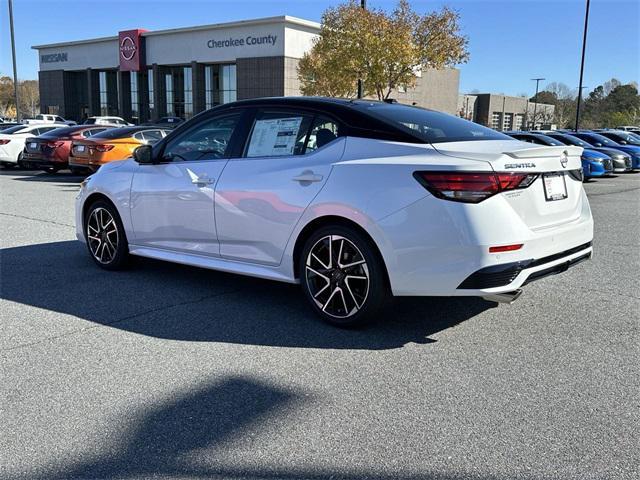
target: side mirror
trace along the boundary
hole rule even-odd
[[[140,164],[152,164],[153,160],[152,147],[149,145],[142,145],[134,149],[133,156],[136,162]]]

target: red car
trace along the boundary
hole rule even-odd
[[[112,127],[107,126],[87,125],[78,125],[76,126],[57,128],[37,137],[31,137],[26,139],[22,159],[25,165],[34,168],[38,168],[50,173],[55,173],[58,171],[69,167],[68,161],[72,142],[78,140],[85,139]],[[85,171],[70,166],[71,173],[76,174],[82,173]]]

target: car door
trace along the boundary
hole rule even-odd
[[[154,148],[154,156],[158,155],[159,163],[139,165],[133,177],[131,189],[131,217],[135,236],[133,244],[211,256],[218,256],[219,252],[214,215],[214,187],[227,161],[235,141],[242,113],[235,111],[205,118],[189,128],[176,132]]]
[[[327,180],[333,162],[340,160],[344,150],[344,138],[339,138],[339,123],[327,117],[310,112],[285,109],[259,109],[256,114],[241,157],[229,161],[216,187],[216,222],[221,256],[230,259],[273,265],[279,264],[290,235],[305,210]]]

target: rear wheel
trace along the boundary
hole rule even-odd
[[[109,270],[117,270],[125,267],[129,258],[127,238],[121,221],[117,211],[111,204],[103,200],[98,200],[91,205],[86,215],[85,222],[85,237],[90,254],[95,263],[102,268]]]
[[[20,153],[17,159],[17,164],[20,169],[24,169],[26,170],[30,169],[28,165],[23,161],[23,155],[24,154]]]
[[[51,166],[43,169],[44,171],[48,173],[53,174],[57,173],[61,168],[56,166]]]
[[[85,170],[81,168],[71,167],[69,169],[72,175],[84,175],[86,174]]]
[[[300,269],[299,276],[303,290],[313,309],[323,320],[336,326],[347,327],[360,325],[374,319],[389,297],[385,271],[375,247],[370,240],[354,229],[343,226],[334,226],[320,228],[306,242],[300,260]]]

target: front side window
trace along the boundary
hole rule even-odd
[[[311,115],[300,113],[260,112],[256,117],[246,149],[246,157],[266,157],[300,155],[304,153],[309,129],[312,119]]]
[[[55,119],[55,121],[62,122],[64,122],[64,119],[62,117],[58,116],[56,116]]]
[[[411,106],[396,104],[371,103],[364,106],[364,112],[384,122],[402,130],[423,141],[430,143],[454,142],[483,140],[507,140],[511,138],[504,134],[467,120],[443,113]]]
[[[240,118],[240,114],[236,113],[222,117],[217,117],[204,121],[194,128],[186,132],[168,143],[164,151],[164,158],[174,161],[186,161],[213,160],[226,157],[229,153],[229,147],[231,138]]]

